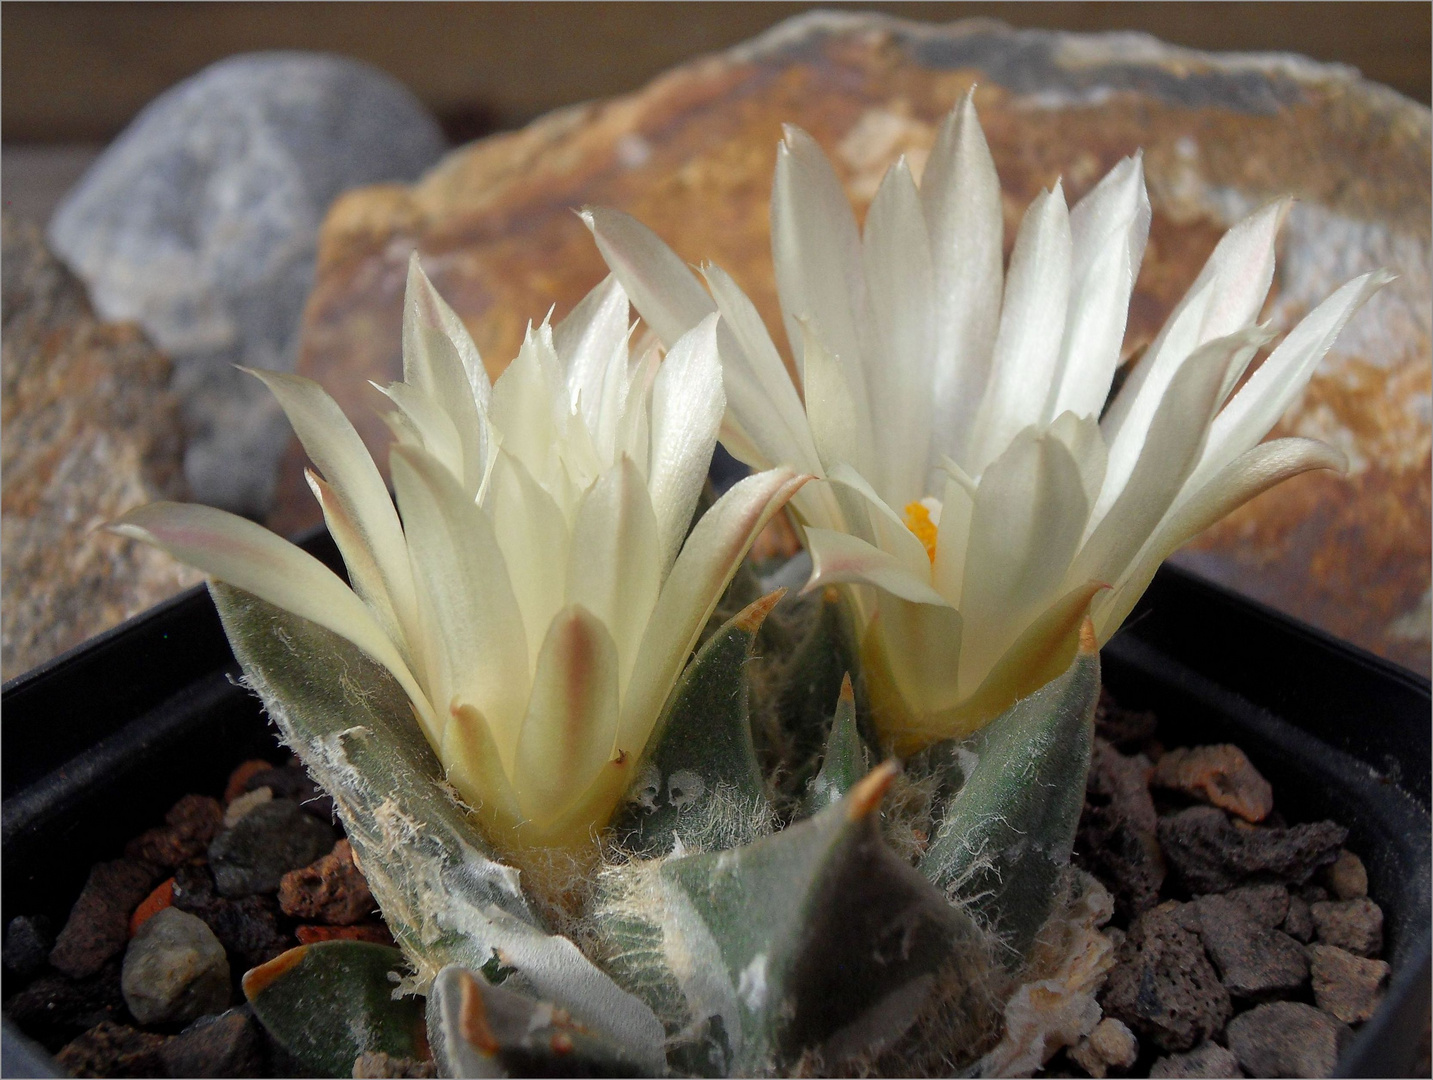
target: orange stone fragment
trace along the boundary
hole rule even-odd
[[[140,904],[131,915],[128,931],[129,938],[133,938],[144,923],[155,914],[172,905],[174,878],[170,877],[153,890]]]
[[[272,762],[261,759],[251,759],[242,763],[231,773],[224,792],[223,801],[226,806],[238,797],[244,793],[247,782],[255,775],[275,767]]]
[[[1273,808],[1272,786],[1255,768],[1241,749],[1229,743],[1172,750],[1163,755],[1155,767],[1151,779],[1151,785],[1179,791],[1237,815],[1250,823],[1262,821]]]
[[[302,945],[310,945],[319,942],[335,940],[355,940],[391,946],[395,944],[393,937],[386,927],[378,924],[364,924],[349,926],[332,926],[300,925],[295,930],[295,936]]]

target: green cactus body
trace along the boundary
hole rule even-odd
[[[826,742],[820,769],[809,785],[802,806],[802,816],[810,816],[837,802],[853,789],[869,770],[868,753],[858,731],[854,694],[849,673],[842,680],[836,708]]]

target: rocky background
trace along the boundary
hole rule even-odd
[[[1354,463],[1349,477],[1307,475],[1257,500],[1177,556],[1196,570],[1427,674],[1429,669],[1430,457],[1430,111],[1341,67],[1286,56],[1195,53],[1137,35],[1077,35],[970,22],[940,26],[845,12],[804,16],[734,49],[677,67],[635,94],[559,110],[519,131],[478,140],[441,159],[445,136],[426,108],[388,76],[356,62],[317,54],[251,54],[219,63],[159,96],[97,160],[50,221],[48,241],[86,289],[51,264],[34,237],[5,241],[4,524],[4,674],[7,679],[190,581],[168,568],[146,577],[144,555],[92,528],[142,500],[185,495],[240,511],[291,534],[318,521],[282,417],[234,363],[304,371],[333,391],[384,461],[386,440],[366,381],[396,378],[403,269],[412,249],[472,330],[494,377],[515,352],[523,327],[555,303],[560,317],[604,272],[573,208],[592,201],[621,207],[645,219],[686,258],[719,261],[777,326],[766,204],[781,122],[798,122],[827,147],[860,211],[891,160],[904,152],[918,173],[942,115],[972,83],[1006,192],[1007,242],[1032,195],[1063,174],[1072,202],[1122,156],[1144,146],[1155,219],[1126,344],[1136,353],[1187,286],[1224,228],[1261,202],[1287,192],[1300,199],[1287,223],[1269,316],[1283,329],[1345,279],[1382,264],[1400,277],[1353,322],[1281,429],[1336,442]],[[119,472],[102,480],[79,465],[96,462]]]

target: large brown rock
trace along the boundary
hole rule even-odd
[[[182,458],[183,438],[176,400],[167,389],[171,365],[132,324],[103,324],[94,317],[81,284],[51,256],[32,225],[14,223],[7,215],[3,225],[3,395],[0,399],[0,598],[0,669],[7,680],[203,579],[157,550],[105,532],[102,526],[130,509],[156,499],[183,497]]]
[[[941,117],[971,84],[1006,193],[1007,245],[1029,199],[1061,174],[1073,202],[1122,156],[1143,147],[1155,217],[1125,345],[1132,350],[1145,343],[1193,278],[1222,231],[1249,210],[1285,192],[1299,198],[1287,222],[1269,314],[1283,329],[1346,279],[1383,264],[1401,276],[1352,323],[1280,430],[1324,437],[1349,453],[1351,475],[1306,475],[1259,499],[1199,539],[1179,557],[1200,571],[1409,665],[1428,671],[1430,548],[1430,111],[1343,69],[1288,56],[1214,55],[1169,47],[1142,36],[1018,32],[984,21],[930,27],[871,15],[820,13],[795,19],[741,47],[675,69],[635,95],[571,108],[457,151],[413,187],[385,186],[348,194],[333,205],[321,233],[317,282],[305,316],[298,367],[330,388],[384,461],[387,438],[366,380],[390,381],[399,374],[399,324],[405,260],[416,247],[436,285],[468,323],[494,376],[516,351],[525,324],[555,306],[560,317],[605,273],[574,208],[590,202],[620,207],[645,220],[688,261],[717,261],[748,291],[771,327],[779,326],[769,249],[767,201],[781,123],[795,121],[825,146],[862,212],[886,167],[902,152],[919,172]],[[275,525],[288,531],[317,520],[295,450],[288,458]]]

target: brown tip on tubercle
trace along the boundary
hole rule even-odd
[[[781,587],[753,602],[736,616],[734,621],[738,629],[748,633],[754,633],[758,631],[771,611],[784,596],[787,589]]]
[[[1079,634],[1079,650],[1082,655],[1090,655],[1099,652],[1099,644],[1092,619],[1087,614],[1081,624]]]
[[[900,764],[894,759],[889,759],[876,767],[854,786],[848,798],[847,805],[847,816],[849,821],[859,821],[867,817],[877,808],[896,777],[901,770]]]
[[[850,673],[846,672],[843,676],[843,680],[839,692],[838,702],[843,703],[849,703],[854,702],[854,692]]]
[[[246,999],[251,1002],[262,993],[276,980],[302,962],[308,949],[307,945],[299,945],[262,964],[251,969],[242,976],[241,985]]]
[[[474,977],[464,970],[460,976],[459,1026],[462,1037],[473,1047],[488,1056],[496,1054],[501,1047],[488,1022],[481,991]]]

